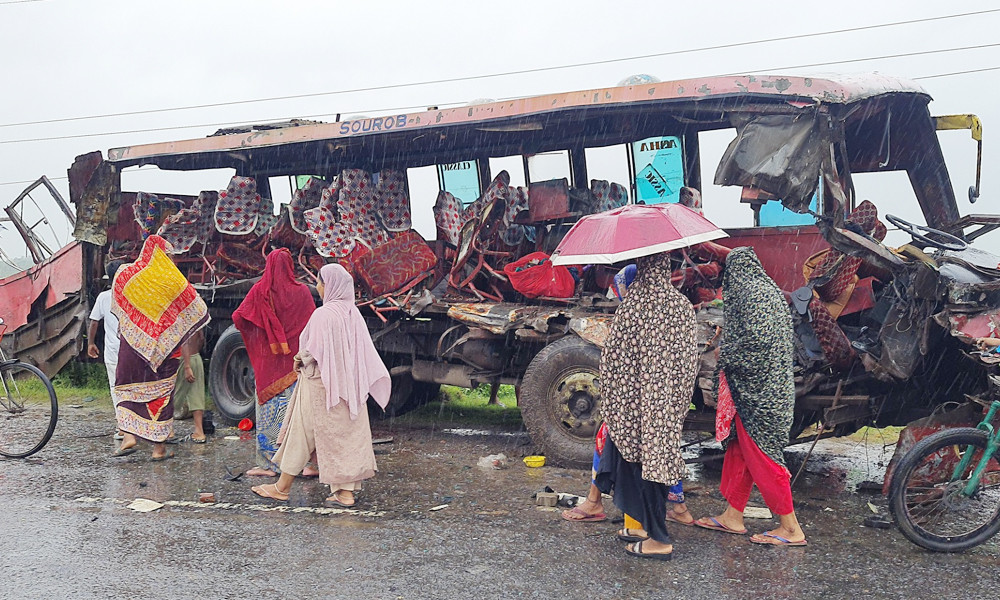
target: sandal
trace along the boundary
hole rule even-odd
[[[781,546],[789,547],[794,546],[804,546],[808,545],[805,539],[798,541],[793,541],[769,532],[763,532],[765,533],[752,535],[749,542],[760,545]]]
[[[619,540],[626,542],[641,542],[647,540],[649,536],[638,535],[634,534],[632,529],[624,528],[619,530],[616,535]]]
[[[720,522],[720,521],[713,517],[709,517],[710,524],[701,520],[694,521],[694,525],[701,528],[737,535],[745,535],[748,533],[746,529],[738,530],[730,528]]]
[[[356,497],[351,504],[344,503],[341,499],[340,492],[343,490],[338,490],[329,497],[324,500],[324,504],[329,507],[346,508],[353,508],[357,503]]]
[[[289,494],[281,491],[277,489],[276,484],[265,484],[258,486],[254,486],[250,489],[260,497],[281,501],[287,501],[289,498]]]
[[[138,447],[135,445],[129,447],[123,448],[119,448],[112,453],[112,457],[122,457],[127,456],[136,452]]]
[[[151,462],[161,462],[175,457],[175,452],[171,451],[163,455],[159,456],[151,456],[150,459]]]
[[[643,552],[642,549],[643,541],[639,541],[639,542],[626,546],[626,553],[630,555],[642,558],[647,558],[655,560],[666,561],[671,561],[673,552],[663,553],[652,552],[648,553]]]

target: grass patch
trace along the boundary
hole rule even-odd
[[[490,387],[487,383],[473,390],[443,385],[438,398],[415,410],[395,419],[399,423],[417,425],[432,425],[438,427],[458,427],[520,429],[523,425],[520,410],[516,404],[516,396],[513,386],[502,385],[498,394],[498,404],[489,405]]]
[[[857,441],[877,442],[887,444],[893,444],[897,442],[900,434],[905,426],[893,426],[882,428],[867,427],[866,425],[848,437],[851,439]]]

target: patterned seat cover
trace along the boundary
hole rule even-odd
[[[321,206],[305,211],[304,219],[308,227],[306,234],[310,239],[319,254],[326,257],[343,257],[349,255],[355,246],[357,236],[350,224],[343,221],[336,221],[334,215],[327,207]]]
[[[327,193],[330,186],[336,186],[336,181],[329,184],[325,181],[316,177],[311,177],[301,189],[296,190],[289,204],[290,222],[293,229],[299,233],[306,234],[309,228],[305,220],[305,212],[319,206],[322,198]]]
[[[523,225],[518,224],[514,222],[517,217],[520,213],[528,210],[528,189],[525,187],[516,187],[510,186],[508,192],[508,196],[509,200],[504,215],[502,237],[504,243],[509,246],[517,246],[525,239],[527,228]]]
[[[603,180],[591,180],[591,191],[597,201],[597,212],[602,212],[625,206],[628,200],[627,189],[620,184],[613,183]]]
[[[410,202],[407,191],[405,175],[402,171],[388,169],[380,171],[375,191],[375,205],[378,216],[384,228],[391,232],[397,232],[409,230],[412,225],[411,221]]]
[[[461,201],[449,192],[442,190],[439,193],[433,209],[437,230],[438,238],[443,240],[452,245],[457,245],[461,229],[464,222],[464,215]]]
[[[375,204],[374,187],[371,182],[371,177],[366,171],[359,169],[345,169],[340,176],[340,190],[337,202],[337,210],[341,222],[345,223],[348,229],[372,247],[385,243],[389,238],[388,233],[378,219]]]
[[[215,212],[215,224],[218,231],[228,235],[242,235],[254,232],[257,225],[260,210],[261,198],[257,191],[256,181],[251,177],[234,176],[231,180],[227,189],[219,192],[219,197]]]
[[[254,233],[258,236],[262,236],[268,233],[279,221],[279,215],[275,215],[273,201],[267,198],[261,198],[258,218]]]

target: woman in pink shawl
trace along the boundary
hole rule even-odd
[[[287,408],[279,439],[280,447],[274,458],[282,473],[276,483],[255,486],[251,489],[260,496],[277,500],[287,500],[292,483],[315,451],[320,473],[320,481],[330,485],[332,493],[327,499],[328,504],[341,507],[352,507],[356,502],[354,494],[361,486],[361,481],[373,477],[377,468],[371,441],[371,432],[366,404],[370,395],[383,409],[387,405],[391,389],[389,372],[377,353],[363,318],[354,303],[354,281],[344,268],[337,264],[328,264],[320,270],[317,288],[324,304],[312,314],[299,339],[299,351],[294,360],[298,381]]]

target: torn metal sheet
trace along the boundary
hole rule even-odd
[[[591,316],[581,317],[571,319],[569,323],[570,330],[586,341],[603,349],[607,340],[610,331],[610,327],[613,320],[613,315],[595,315]]]
[[[101,162],[95,165],[89,154],[78,158],[69,171],[71,182],[71,200],[76,206],[77,222],[72,235],[78,240],[84,241],[103,247],[108,241],[108,228],[117,224],[120,200],[120,175],[116,166],[108,162]]]
[[[831,121],[814,109],[797,115],[765,115],[752,117],[736,123],[738,134],[725,151],[715,175],[714,183],[718,185],[733,185],[750,187],[766,191],[780,199],[788,209],[801,213],[807,212],[827,163],[831,160],[831,145],[835,137]]]
[[[459,303],[449,306],[447,315],[451,318],[465,324],[481,328],[497,335],[502,335],[510,331],[526,327],[542,333],[549,333],[551,320],[561,317],[567,321],[572,317],[574,311],[544,306],[530,306],[508,303]]]

